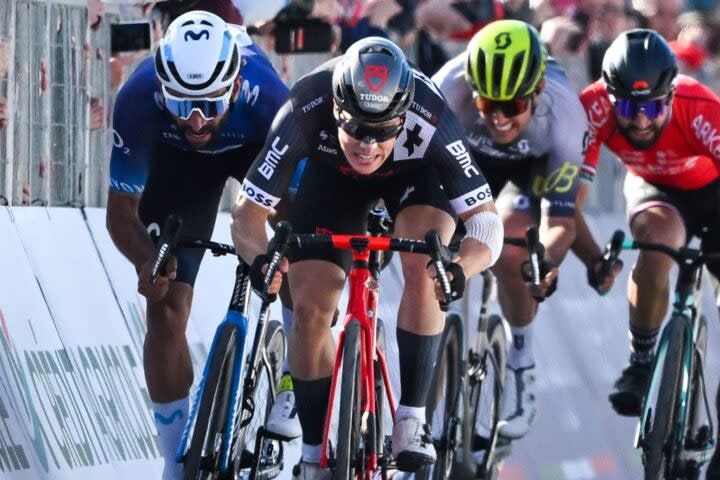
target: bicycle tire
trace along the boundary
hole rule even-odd
[[[501,418],[501,404],[507,367],[507,340],[505,327],[502,318],[496,314],[488,316],[486,354],[483,358],[483,368],[487,375],[493,375],[493,384],[492,404],[490,408],[492,422],[490,446],[482,465],[476,465],[469,447],[462,459],[473,461],[466,465],[475,467],[471,478],[481,475],[484,480],[493,480],[499,477],[499,461],[495,456],[497,444],[497,432]],[[471,390],[468,396],[470,400],[473,422],[465,422],[464,427],[471,430],[466,432],[467,438],[472,438],[479,408],[478,404],[485,382],[481,381],[471,386]],[[470,442],[466,442],[469,446]]]
[[[248,425],[238,429],[238,434],[234,442],[234,457],[238,463],[242,457],[242,452],[249,447],[253,452],[252,463],[249,474],[249,480],[265,480],[274,478],[282,472],[283,453],[282,441],[266,439],[265,442],[271,442],[273,446],[277,446],[277,455],[271,462],[263,461],[263,448],[272,446],[263,444],[256,450],[256,438],[258,430],[267,424],[271,409],[274,403],[274,399],[272,395],[273,387],[277,385],[282,375],[282,370],[286,349],[286,342],[282,323],[273,319],[267,323],[264,346],[269,362],[269,370],[261,360],[258,364],[254,375],[257,381],[254,396],[255,411]]]
[[[337,427],[336,457],[333,474],[335,480],[347,480],[355,478],[357,463],[357,455],[360,439],[361,402],[360,391],[361,372],[360,345],[361,338],[360,333],[360,324],[358,320],[352,319],[345,328],[345,337],[342,354],[341,389],[339,403],[339,415]]]
[[[437,455],[437,461],[416,473],[416,477],[420,480],[440,480],[448,478],[453,474],[456,453],[454,449],[461,446],[455,444],[457,428],[460,428],[459,424],[461,412],[458,411],[460,401],[459,397],[463,373],[462,360],[463,338],[462,322],[459,316],[455,314],[447,315],[429,392],[426,409],[432,432]]]
[[[680,379],[683,360],[683,348],[686,332],[685,319],[673,315],[664,329],[662,337],[668,341],[662,352],[663,345],[659,347],[657,360],[653,369],[651,385],[655,385],[655,375],[661,371],[661,376],[657,385],[657,399],[648,425],[643,426],[650,429],[645,431],[643,446],[643,460],[645,468],[645,480],[662,480],[674,478],[672,472],[675,447],[672,435],[676,421],[677,405],[677,391]],[[653,401],[650,397],[645,401]]]
[[[384,416],[385,408],[385,390],[381,367],[378,360],[374,360],[374,367],[375,395],[375,422],[376,444],[379,462],[385,458],[385,420]],[[378,317],[376,325],[376,348],[385,355],[386,352],[386,342],[384,322]]]
[[[222,434],[225,424],[227,407],[229,402],[231,381],[236,350],[237,327],[231,323],[223,324],[212,347],[213,357],[208,359],[210,363],[193,429],[188,451],[183,460],[185,480],[204,480],[210,478],[216,473],[219,460],[218,452],[207,452],[215,447],[215,437]],[[210,471],[206,470],[210,463]]]
[[[694,354],[691,375],[691,386],[686,425],[686,438],[692,439],[694,433],[693,429],[698,426],[701,420],[701,414],[704,410],[702,407],[704,386],[702,383],[703,379],[701,376],[702,366],[706,357],[707,339],[708,328],[706,319],[704,315],[699,315],[697,319],[698,325],[698,336],[694,344]]]

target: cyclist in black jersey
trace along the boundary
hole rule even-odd
[[[301,158],[308,158],[289,216],[295,232],[365,233],[368,210],[382,197],[395,222],[395,235],[421,239],[429,228],[437,229],[446,243],[455,229],[455,215],[464,220],[467,230],[456,259],[447,266],[455,298],[461,297],[466,279],[493,264],[501,251],[503,231],[487,182],[468,150],[462,130],[433,82],[410,66],[401,50],[388,39],[370,37],[353,44],[342,57],[332,59],[299,80],[291,90],[291,98],[279,111],[264,147],[252,165],[243,184],[243,192],[233,212],[233,238],[241,256],[253,265],[254,279],[267,263],[265,223],[272,208],[281,200]],[[319,469],[322,429],[336,349],[330,327],[349,267],[349,255],[335,251],[304,251],[290,251],[280,270],[287,273],[294,311],[289,347],[290,365],[303,434],[302,457],[295,478],[330,478],[330,472]],[[400,470],[415,471],[437,458],[425,422],[425,404],[433,363],[443,327],[443,315],[438,306],[439,287],[427,269],[427,259],[417,255],[400,255],[405,283],[398,314],[397,340],[400,356],[401,396],[393,432],[392,450]]]

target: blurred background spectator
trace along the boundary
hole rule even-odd
[[[632,0],[632,7],[641,14],[641,27],[653,29],[659,33],[668,41],[674,40],[679,32],[680,28],[678,21],[681,13],[686,9],[683,0]]]

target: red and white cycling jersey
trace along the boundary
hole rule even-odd
[[[720,98],[707,87],[688,76],[679,75],[671,107],[671,118],[655,144],[646,150],[639,150],[632,146],[617,129],[614,108],[609,98],[604,81],[598,80],[584,89],[580,97],[586,111],[590,128],[590,135],[585,162],[585,170],[594,172],[599,160],[600,146],[604,144],[619,157],[629,171],[650,183],[685,190],[695,190],[708,184],[720,176]]]

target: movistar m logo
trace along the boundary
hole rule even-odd
[[[185,32],[184,37],[185,41],[187,41],[191,39],[195,41],[200,40],[205,35],[205,39],[209,40],[210,35],[208,30],[202,30],[198,33],[193,32],[194,31],[189,31],[189,30]]]
[[[178,409],[171,414],[167,417],[166,417],[159,413],[155,412],[154,417],[157,422],[165,425],[169,425],[173,423],[177,419],[182,420],[183,416],[182,411]]]

